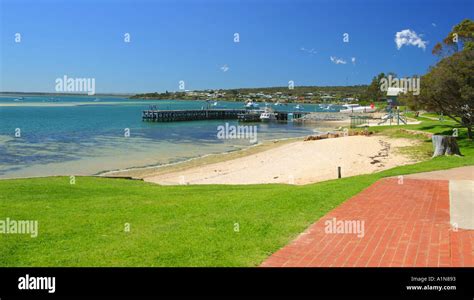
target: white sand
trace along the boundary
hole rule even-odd
[[[374,172],[405,164],[413,163],[415,160],[395,152],[396,148],[412,145],[413,141],[402,139],[391,139],[380,136],[351,136],[313,141],[299,141],[262,152],[231,160],[193,168],[182,171],[144,177],[145,181],[166,185],[181,184],[250,184],[273,183],[304,184],[337,178],[337,167],[342,166],[342,176],[346,177]]]

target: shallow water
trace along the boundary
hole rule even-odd
[[[159,109],[199,109],[206,105],[204,101],[148,100],[133,100],[117,97],[41,96],[3,96],[0,99],[0,178],[25,177],[56,175],[92,175],[103,171],[171,163],[209,154],[225,152],[243,148],[252,145],[248,139],[232,139],[222,140],[217,138],[217,127],[226,123],[237,125],[236,120],[220,120],[164,123],[142,122],[140,113],[151,105],[157,105]],[[290,123],[257,123],[248,125],[257,126],[258,141],[304,136],[319,130],[315,125],[303,126]],[[242,108],[244,103],[234,102],[218,102],[218,108]],[[320,107],[316,105],[304,105],[304,111],[321,111]],[[279,110],[294,110],[294,105],[280,106]],[[128,129],[131,136],[124,136]]]

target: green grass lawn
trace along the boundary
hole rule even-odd
[[[264,259],[294,238],[312,223],[349,198],[383,177],[449,168],[474,164],[474,143],[465,139],[465,131],[461,129],[459,143],[464,157],[441,157],[368,175],[357,176],[302,186],[293,186],[277,184],[255,185],[162,186],[138,181],[85,177],[77,177],[75,185],[69,184],[69,178],[65,177],[7,180],[0,180],[0,221],[8,218],[18,220],[39,220],[39,235],[35,239],[25,235],[0,234],[0,266],[255,266],[260,264]],[[425,121],[419,125],[402,126],[404,128],[441,133],[452,132],[453,123],[432,121]],[[396,128],[382,127],[374,129],[389,135],[409,137]],[[422,142],[418,147],[426,147],[429,140],[421,138]],[[125,232],[125,223],[130,223],[131,232]],[[240,231],[235,231],[237,222]]]

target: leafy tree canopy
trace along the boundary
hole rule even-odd
[[[437,43],[434,47],[432,51],[433,54],[438,55],[442,57],[447,56],[464,49],[469,50],[474,50],[474,22],[469,19],[465,19],[460,23],[454,26],[452,30],[442,42]]]

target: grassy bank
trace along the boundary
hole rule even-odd
[[[0,180],[0,221],[8,218],[18,220],[39,220],[39,235],[35,239],[25,235],[0,234],[0,266],[254,266],[259,264],[267,257],[295,237],[309,225],[349,198],[383,177],[450,168],[474,164],[474,144],[465,138],[466,132],[460,128],[459,144],[464,157],[441,157],[368,175],[357,176],[302,186],[273,185],[225,186],[220,185],[194,186],[160,186],[139,181],[85,177],[78,177],[73,186],[66,177],[6,180]],[[456,125],[452,123],[428,120],[418,125],[402,126],[407,129],[450,134]],[[420,136],[410,135],[392,127],[373,128],[377,133],[421,139],[420,147],[427,147],[430,141]],[[130,223],[130,232],[125,232],[126,223]]]

